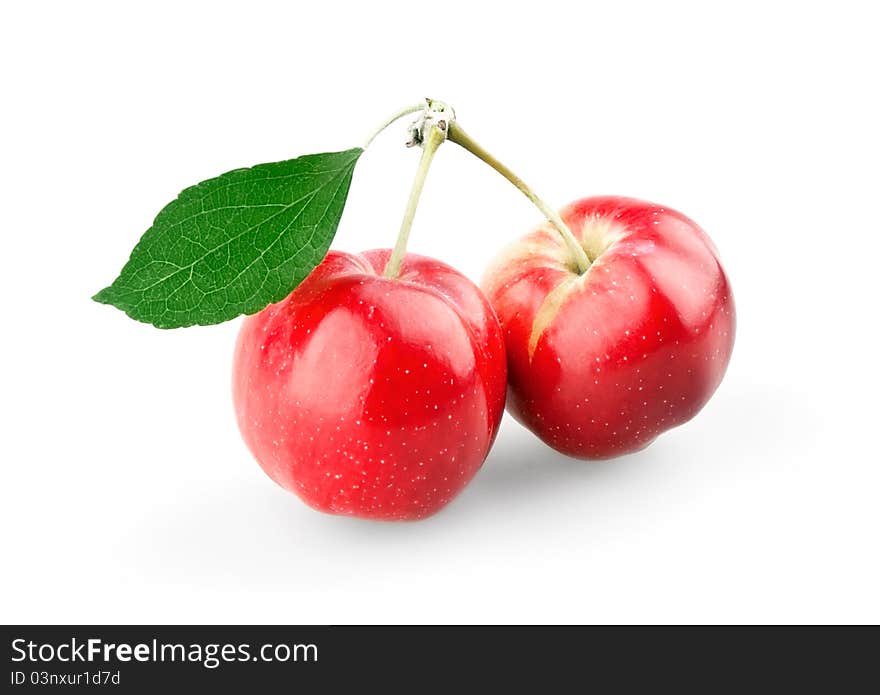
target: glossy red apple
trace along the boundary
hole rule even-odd
[[[664,431],[688,421],[704,406],[724,376],[734,343],[735,311],[731,290],[717,252],[707,235],[691,220],[674,210],[642,201],[618,197],[596,197],[579,200],[559,213],[593,261],[586,273],[579,274],[560,235],[548,223],[519,240],[492,262],[482,284],[503,326],[508,358],[508,410],[550,446],[568,455],[583,458],[605,458],[642,449]]]
[[[382,276],[391,251],[377,250],[355,255],[333,251],[289,297],[244,320],[235,354],[233,388],[237,418],[244,440],[269,477],[320,511],[385,520],[421,519],[441,509],[466,486],[483,462],[495,438],[504,407],[506,380],[504,346],[499,323],[480,289],[453,268],[430,258],[407,254],[398,279]]]

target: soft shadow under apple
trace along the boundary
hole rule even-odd
[[[385,589],[451,556],[475,566],[494,560],[504,561],[540,543],[541,536],[556,529],[577,527],[578,537],[589,543],[599,529],[624,521],[641,501],[663,498],[665,506],[683,494],[701,494],[702,485],[722,485],[731,470],[784,464],[775,453],[785,446],[785,420],[812,416],[806,403],[798,411],[794,399],[762,392],[761,397],[747,390],[730,393],[710,406],[705,419],[667,433],[643,451],[617,459],[595,462],[578,461],[556,453],[507,417],[495,446],[479,474],[457,499],[434,517],[418,522],[372,522],[314,512],[290,494],[267,483],[257,472],[236,481],[222,480],[203,483],[197,496],[186,486],[158,504],[152,514],[131,521],[115,546],[114,557],[124,568],[150,576],[159,583],[184,584],[196,581],[207,587],[252,587],[283,591],[327,590],[338,584],[348,586],[356,573],[366,588],[374,584]]]

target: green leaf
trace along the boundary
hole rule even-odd
[[[92,298],[99,302],[114,305],[135,319],[163,328],[216,324],[243,314],[252,314],[287,296],[326,255],[342,214],[355,166],[363,150],[357,147],[347,151],[308,155],[290,160],[234,170],[181,191],[179,197],[160,211],[150,229],[142,237],[116,280]]]

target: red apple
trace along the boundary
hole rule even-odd
[[[702,408],[719,385],[728,364],[734,342],[735,312],[731,289],[712,241],[694,222],[674,210],[638,200],[611,196],[581,199],[559,212],[593,262],[585,273],[579,274],[561,237],[548,223],[516,242],[492,263],[482,283],[503,327],[507,351],[509,380],[508,409],[516,418],[556,450],[580,458],[604,458],[640,450],[666,430],[686,422]]]
[[[500,324],[479,288],[453,268],[430,258],[407,254],[397,279],[382,276],[391,251],[375,250],[356,255],[333,251],[290,296],[245,320],[238,339],[234,363],[233,390],[237,419],[245,441],[267,475],[319,511],[385,520],[424,518],[441,509],[466,486],[483,462],[495,438],[504,407],[507,372]]]

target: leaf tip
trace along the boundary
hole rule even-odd
[[[110,288],[106,287],[95,294],[90,298],[95,302],[103,304],[110,304],[109,292]]]

